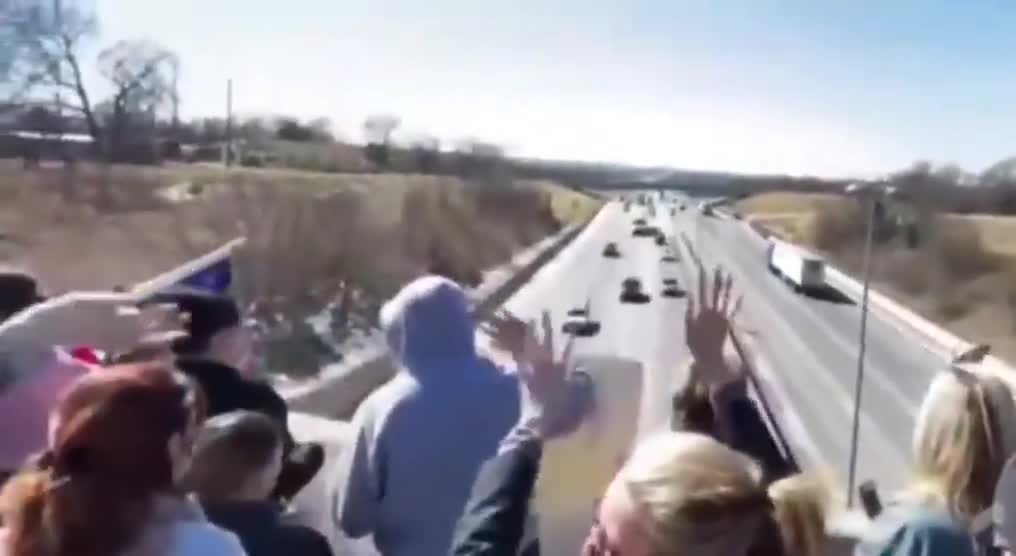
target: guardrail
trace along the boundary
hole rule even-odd
[[[321,377],[314,381],[287,389],[281,392],[292,410],[325,415],[332,418],[349,419],[363,400],[373,391],[394,376],[397,366],[383,347],[379,346],[356,355],[357,361],[335,373]],[[474,315],[479,319],[485,318],[524,284],[546,263],[552,259],[583,231],[589,222],[571,226],[557,235],[532,247],[535,251],[531,259],[524,261],[506,278],[498,276],[470,292]]]
[[[755,397],[759,403],[762,417],[776,444],[793,469],[800,469],[799,461],[778,420],[766,396],[766,392],[759,380],[756,369],[752,368],[752,359],[745,349],[735,329],[731,326],[728,333],[731,344],[735,352],[747,370],[747,377],[750,389],[755,393]],[[697,269],[703,264],[686,233],[681,232],[681,239],[684,244],[688,254],[695,263]]]

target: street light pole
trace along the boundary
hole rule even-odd
[[[856,481],[856,474],[859,434],[860,414],[865,368],[864,364],[866,349],[866,329],[870,281],[873,238],[876,201],[871,195],[861,197],[867,211],[866,237],[863,264],[863,285],[859,339],[859,346],[855,384],[852,424],[851,449],[848,480],[848,508],[852,508]]]

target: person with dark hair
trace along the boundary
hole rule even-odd
[[[175,304],[186,316],[186,336],[174,343],[173,349],[177,356],[177,366],[201,385],[208,399],[209,415],[217,415],[236,410],[251,410],[260,412],[274,418],[284,432],[284,465],[275,490],[275,497],[289,500],[313,478],[324,462],[324,452],[321,446],[314,444],[296,444],[288,428],[288,409],[285,401],[269,384],[249,377],[253,360],[253,342],[250,331],[243,324],[238,306],[233,299],[227,296],[190,289],[178,288],[155,295],[147,302]]]
[[[0,510],[5,528],[0,534],[0,554],[7,556],[128,556],[139,555],[193,556],[201,554],[244,555],[237,537],[207,522],[199,506],[178,493],[175,484],[190,461],[190,447],[206,412],[202,392],[185,376],[162,364],[111,367],[82,377],[64,394],[52,417],[49,448],[30,466],[22,469],[6,484],[0,496]]]
[[[282,523],[283,506],[270,498],[282,468],[284,436],[276,421],[261,413],[248,411],[235,411],[208,419],[199,435],[191,464],[180,485],[196,494],[212,522],[237,534],[250,556],[269,556],[283,553],[295,556],[331,556],[331,549],[324,536],[310,528]]]
[[[0,324],[15,314],[46,299],[40,293],[36,279],[29,274],[22,272],[0,270]]]

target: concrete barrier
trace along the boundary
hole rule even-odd
[[[379,340],[378,344],[349,355],[344,363],[325,370],[320,377],[309,382],[279,389],[291,409],[338,419],[350,419],[361,401],[395,374],[397,367]],[[511,262],[487,273],[483,283],[469,292],[474,314],[480,319],[485,318],[531,278],[543,265],[554,257],[585,229],[585,224],[570,226],[559,233],[540,242],[516,256]]]

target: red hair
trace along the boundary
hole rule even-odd
[[[0,510],[8,530],[7,551],[12,556],[96,556],[120,553],[139,538],[151,514],[153,495],[173,491],[173,471],[167,447],[169,439],[204,418],[204,402],[199,390],[186,377],[161,363],[115,366],[83,376],[71,386],[55,409],[55,427],[50,448],[33,468],[23,470],[9,481],[0,495]]]

